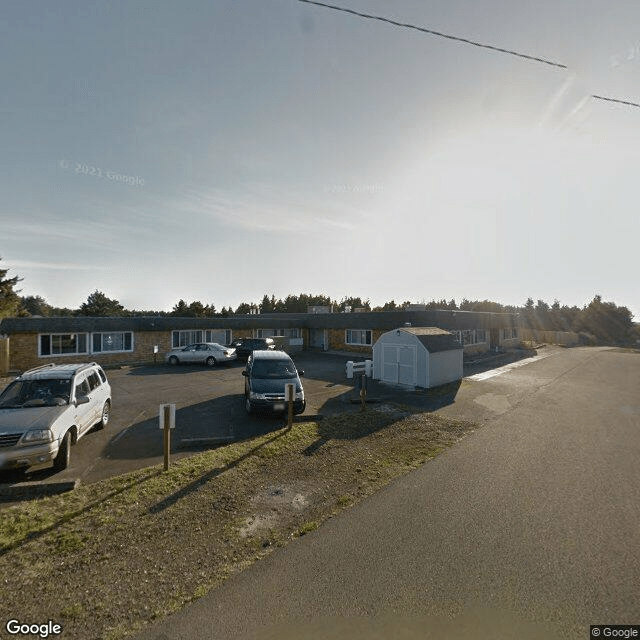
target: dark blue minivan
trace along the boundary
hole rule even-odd
[[[295,414],[303,413],[306,405],[303,388],[300,379],[304,374],[303,370],[298,371],[290,356],[282,351],[258,350],[252,352],[242,373],[245,378],[245,406],[248,414],[260,411],[275,413],[285,413],[287,409],[287,404],[285,396],[285,385],[291,383],[295,384],[294,404],[293,409]]]

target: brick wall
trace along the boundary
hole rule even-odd
[[[111,365],[147,363],[153,362],[154,356],[154,345],[158,345],[157,362],[163,362],[165,353],[171,349],[171,332],[136,332],[133,337],[134,347],[133,352],[107,353],[93,353],[73,355],[59,355],[38,357],[38,334],[15,334],[10,337],[9,360],[9,366],[11,371],[22,371],[51,362],[62,364],[67,363],[80,363],[90,361],[94,361],[106,366]]]
[[[0,337],[0,377],[5,377],[10,369],[9,356],[9,338],[5,337]]]
[[[380,330],[372,330],[372,345],[352,345],[346,343],[346,333],[345,329],[330,329],[328,333],[329,350],[346,351],[363,354],[372,355],[372,351],[373,345],[384,331]]]
[[[522,340],[527,341],[542,342],[570,346],[576,346],[579,342],[579,334],[572,332],[552,331],[525,329],[520,329]]]
[[[463,353],[468,356],[476,355],[490,351],[490,345],[488,341],[484,343],[480,343],[469,345],[465,345],[463,348]]]

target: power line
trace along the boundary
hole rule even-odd
[[[597,95],[591,95],[591,98],[599,100],[617,103],[621,104],[635,107],[640,108],[640,104],[638,103],[609,97]]]
[[[349,9],[312,0],[297,0],[300,2],[319,6],[354,15],[360,17],[379,21],[403,28],[411,29],[439,37],[506,54],[564,69],[568,69],[566,65],[543,58],[529,55],[498,47],[443,33],[437,31],[411,24],[398,22],[384,17],[368,14]]]
[[[566,65],[543,58],[537,57],[498,47],[473,41],[468,39],[450,35],[426,28],[407,23],[402,23],[388,18],[360,12],[350,9],[312,0],[298,0],[299,2],[314,5],[350,14],[360,17],[379,21],[395,26],[416,30],[421,32],[470,45],[514,56],[564,69],[568,68]],[[595,99],[640,108],[640,103],[633,102],[594,94],[589,97]]]

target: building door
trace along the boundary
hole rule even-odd
[[[490,328],[490,348],[492,352],[498,347],[500,343],[499,336],[500,329],[496,328]]]
[[[328,350],[327,335],[327,330],[323,329],[309,329],[309,348],[314,349]]]

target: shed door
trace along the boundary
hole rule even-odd
[[[382,381],[393,384],[399,384],[411,386],[416,386],[417,366],[417,360],[416,347],[407,345],[392,345],[384,344],[382,354]]]
[[[383,344],[382,359],[382,381],[395,384],[398,382],[398,367],[397,354],[398,346]]]
[[[398,349],[398,382],[403,385],[415,386],[416,382],[416,350],[415,346],[403,346]]]

